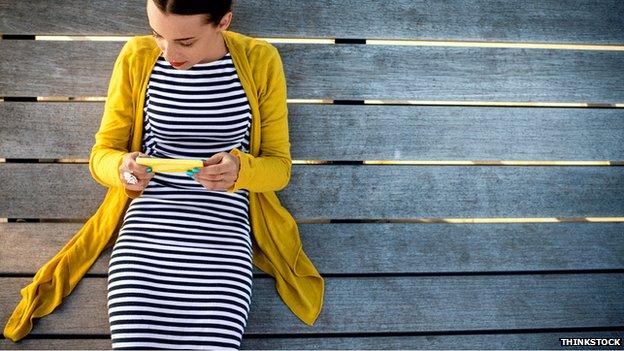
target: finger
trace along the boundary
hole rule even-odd
[[[139,181],[132,173],[127,170],[123,170],[120,176],[123,182],[126,184],[130,185],[134,185],[139,183]]]
[[[131,152],[130,154],[130,158],[133,160],[135,160],[140,154],[140,152],[136,151],[135,152]]]
[[[223,179],[214,180],[212,179],[208,179],[201,177],[199,177],[196,175],[191,176],[198,182],[206,187],[211,187],[215,184],[219,183],[220,182],[225,182],[225,180]]]
[[[140,186],[139,186],[135,184],[134,185],[130,184],[125,184],[124,187],[129,190],[133,190],[134,191],[139,190]]]
[[[228,189],[232,184],[231,182],[227,181],[222,181],[218,182],[215,182],[213,186],[213,189],[216,190],[224,191]]]
[[[138,190],[142,190],[142,186],[139,184],[133,184],[131,185],[127,185],[126,188],[130,190],[136,191]]]
[[[140,190],[142,190],[146,188],[151,180],[151,178],[147,178],[140,180],[141,188]]]
[[[209,181],[201,184],[209,190],[227,190],[232,184],[231,182],[223,181],[218,181],[214,182]]]
[[[212,174],[208,174],[200,172],[195,174],[196,179],[198,179],[215,182],[216,181],[223,181],[224,179],[228,179],[232,177],[228,173]]]
[[[220,163],[226,153],[222,152],[220,152],[215,154],[209,158],[205,160],[203,160],[204,166],[205,167],[206,166]]]
[[[148,157],[150,156],[140,151],[133,151],[135,152],[131,152],[130,155],[132,155],[133,158],[135,158],[139,156],[144,157]]]
[[[147,175],[151,173],[147,172],[148,166],[141,165],[137,163],[133,160],[132,162],[128,164],[128,170],[130,170],[134,175],[138,177],[145,178],[146,176]]]
[[[143,170],[145,171],[134,171],[133,174],[136,178],[143,180],[144,179],[150,179],[155,176],[153,172],[147,172],[147,170]]]
[[[221,164],[211,165],[207,166],[203,168],[204,173],[208,175],[217,175],[225,173],[228,173],[231,169],[231,165],[223,163],[219,163]]]
[[[147,173],[143,175],[144,174],[136,173],[136,172],[132,174],[140,181],[146,180],[147,181],[151,180],[154,176],[154,173]]]
[[[126,183],[126,188],[128,188],[130,190],[137,191],[141,191],[145,189],[147,187],[149,183],[151,178],[147,179],[137,179],[137,180],[136,184],[132,184]]]

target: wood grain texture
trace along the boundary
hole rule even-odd
[[[624,273],[595,273],[591,274],[565,274],[405,277],[394,276],[325,278],[325,299],[322,311],[313,327],[307,326],[291,313],[276,293],[273,278],[253,278],[253,296],[246,333],[257,334],[302,334],[329,333],[424,332],[428,333],[444,331],[537,329],[542,328],[621,327],[624,310],[624,292],[621,288],[624,283]],[[107,278],[83,278],[72,293],[52,314],[39,319],[31,334],[109,334],[106,292]],[[0,278],[0,284],[7,293],[0,296],[0,320],[5,322],[19,299],[19,290],[31,281],[26,278]]]
[[[624,109],[525,108],[373,105],[289,104],[289,136],[292,158],[296,160],[559,160],[622,160],[624,153]],[[69,158],[88,159],[102,118],[104,102],[6,102],[0,104],[0,158]]]
[[[275,44],[282,58],[287,84],[289,98],[308,99],[400,99],[435,100],[572,102],[617,103],[624,101],[624,71],[619,68],[624,66],[624,56],[620,52],[564,50],[455,47],[382,46],[374,45],[325,45]],[[0,96],[105,96],[114,61],[124,42],[0,40]]]
[[[305,250],[326,281],[324,307],[314,328],[306,326],[291,313],[276,293],[273,279],[254,267],[252,307],[241,349],[559,349],[559,337],[624,337],[624,272],[623,222],[616,223],[420,224],[343,223],[298,225]],[[290,99],[376,99],[624,103],[624,56],[622,52],[468,47],[274,44],[282,57]],[[293,159],[366,160],[621,160],[624,153],[622,109],[587,109],[417,106],[289,105],[289,128]],[[291,184],[277,195],[295,218],[424,218],[621,216],[624,211],[624,167],[293,166]],[[617,0],[525,1],[521,4],[498,0],[407,1],[282,1],[236,1],[231,29],[254,37],[395,39],[608,44],[624,44],[624,3]],[[124,42],[0,40],[0,96],[105,96],[114,61]],[[87,158],[101,119],[104,103],[32,103],[0,102],[0,158]],[[86,164],[0,164],[0,218],[89,218],[101,202],[106,191],[92,179]],[[140,35],[149,33],[144,1],[0,1],[0,34]],[[0,349],[109,349],[110,343],[106,298],[110,248],[104,251],[78,286],[54,313],[36,321],[32,334],[18,344],[0,340]],[[81,228],[81,223],[0,223],[0,322],[4,325],[33,274]],[[563,269],[563,274],[544,273]]]
[[[345,337],[337,336],[309,337],[305,336],[297,337],[262,337],[251,334],[244,334],[240,350],[271,350],[284,349],[293,350],[326,349],[339,350],[355,349],[382,350],[413,349],[448,350],[470,349],[474,350],[501,349],[519,349],[523,350],[532,349],[547,349],[551,350],[561,348],[559,338],[563,337],[580,338],[624,338],[624,332],[598,330],[590,332],[571,332],[567,331],[546,333],[541,332],[529,333],[498,332],[473,334],[469,333],[457,335],[383,336],[354,336]],[[110,335],[103,335],[96,338],[74,339],[60,339],[46,338],[38,339],[32,336],[23,339],[18,343],[13,343],[8,340],[0,340],[0,349],[23,350],[43,349],[58,350],[111,349]]]
[[[562,2],[557,0],[538,0],[522,1],[522,7],[513,2],[501,0],[482,0],[426,1],[398,0],[389,5],[382,1],[366,0],[350,0],[306,1],[296,0],[264,1],[234,1],[232,29],[256,36],[279,37],[366,38],[501,41],[519,41],[622,44],[624,40],[624,7],[621,1],[615,0],[602,1],[580,0]],[[111,2],[70,0],[59,3],[51,3],[45,0],[22,2],[2,0],[0,4],[0,32],[11,34],[118,35],[148,34],[149,30],[144,2],[127,0]]]
[[[621,242],[624,223],[538,223],[516,224],[428,224],[390,223],[298,224],[304,250],[321,274],[459,273],[603,269],[624,269],[624,246],[616,243]],[[83,224],[77,223],[2,223],[0,227],[0,274],[35,274],[37,270],[57,253]],[[111,248],[107,248],[99,257],[87,274],[107,274]],[[263,272],[254,266],[254,276],[268,276]]]
[[[521,167],[505,166],[405,166],[293,165],[290,181],[286,188],[277,192],[282,204],[296,219],[389,218],[424,217],[447,218],[502,217],[584,217],[621,216],[624,210],[624,167],[544,166]],[[93,214],[104,198],[107,189],[94,181],[86,164],[42,164],[0,163],[0,213],[0,218],[88,218]]]

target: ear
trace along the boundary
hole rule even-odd
[[[230,11],[223,16],[219,24],[217,29],[222,31],[227,30],[227,29],[231,23],[232,17],[233,17],[233,13],[234,12]]]

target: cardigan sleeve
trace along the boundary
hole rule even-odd
[[[126,153],[127,155],[134,119],[134,112],[132,94],[132,84],[130,72],[130,59],[132,38],[123,46],[114,64],[113,70],[110,78],[104,110],[99,130],[95,135],[95,143],[91,149],[89,161],[89,169],[93,178],[100,184],[107,187],[124,187],[119,175],[119,168]]]
[[[257,60],[261,62],[265,60],[266,64],[254,67],[254,79],[257,83],[258,89],[258,101],[261,124],[261,138],[259,155],[257,157],[236,148],[231,150],[230,154],[237,156],[240,161],[240,166],[237,181],[226,191],[233,192],[242,188],[254,192],[276,191],[285,188],[290,179],[292,165],[288,129],[287,88],[282,62],[278,50],[272,45],[268,45],[269,50],[261,52],[265,56]]]

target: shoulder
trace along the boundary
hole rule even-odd
[[[154,39],[151,35],[145,35],[141,36],[134,36],[127,40],[121,49],[120,53],[120,57],[127,59],[146,58],[150,56],[148,54],[152,53],[156,50],[158,50],[158,47]]]
[[[265,40],[249,36],[236,32],[228,31],[228,34],[232,40],[239,48],[241,48],[252,64],[256,64],[270,61],[279,55],[278,49],[271,43]]]

